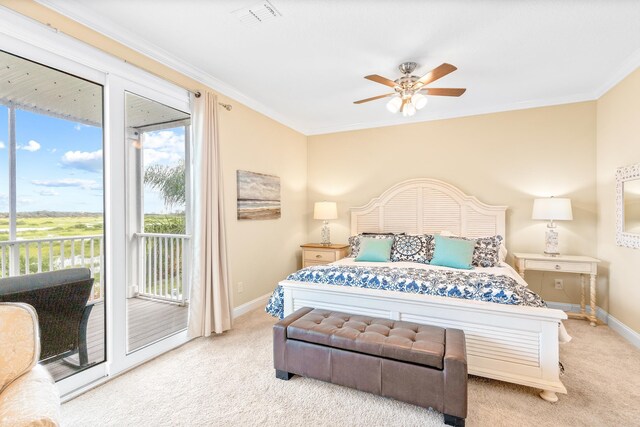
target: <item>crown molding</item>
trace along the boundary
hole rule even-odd
[[[640,66],[640,49],[638,49],[622,63],[622,65],[611,74],[604,84],[594,91],[594,98],[600,98],[634,71]]]
[[[87,27],[128,47],[143,55],[161,63],[211,88],[221,94],[241,103],[250,108],[302,134],[307,135],[307,129],[292,121],[280,113],[268,107],[232,86],[225,83],[204,71],[185,63],[165,50],[137,36],[123,27],[110,23],[108,27],[104,25],[79,2],[74,0],[72,4],[61,5],[54,0],[36,0],[36,2]]]
[[[583,94],[566,96],[549,99],[542,99],[506,104],[484,108],[460,110],[449,113],[435,113],[425,112],[427,114],[421,118],[414,118],[403,121],[399,118],[375,122],[361,123],[355,123],[343,125],[309,129],[307,135],[309,136],[359,130],[391,126],[407,125],[440,120],[467,117],[488,114],[521,110],[526,109],[538,108],[596,100],[592,92]]]

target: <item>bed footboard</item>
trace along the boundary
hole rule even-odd
[[[541,397],[548,401],[557,401],[556,393],[567,393],[566,389],[560,380],[558,330],[560,321],[568,317],[562,310],[517,306],[378,290],[319,284],[308,284],[286,280],[279,283],[284,289],[284,316],[302,307],[311,307],[446,327],[461,329],[465,332],[469,374],[485,377],[542,389]]]

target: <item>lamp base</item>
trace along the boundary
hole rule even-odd
[[[554,257],[560,255],[558,248],[558,244],[559,240],[558,237],[558,233],[555,228],[555,223],[554,225],[552,221],[548,226],[547,230],[545,234],[545,252],[544,250],[545,255]]]
[[[330,238],[330,229],[328,223],[329,222],[325,220],[324,222],[323,220],[323,224],[321,232],[321,244],[327,246],[331,245]]]

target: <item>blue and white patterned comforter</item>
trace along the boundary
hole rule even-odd
[[[508,275],[497,274],[475,270],[470,271],[462,270],[397,267],[330,264],[304,268],[288,276],[287,280],[297,281],[307,283],[311,286],[315,284],[325,284],[385,290],[428,295],[533,307],[547,307],[540,296],[527,288]],[[277,286],[266,307],[266,312],[282,320],[284,313],[283,288]]]

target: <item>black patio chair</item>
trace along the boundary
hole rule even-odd
[[[12,277],[0,279],[0,302],[21,302],[30,304],[34,307],[38,316],[40,330],[41,350],[40,361],[51,361],[70,356],[78,352],[79,364],[82,368],[88,365],[87,332],[87,325],[93,304],[87,304],[92,291],[94,280],[91,276],[90,270],[86,268],[74,268],[63,270]],[[73,364],[66,358],[65,362]]]

